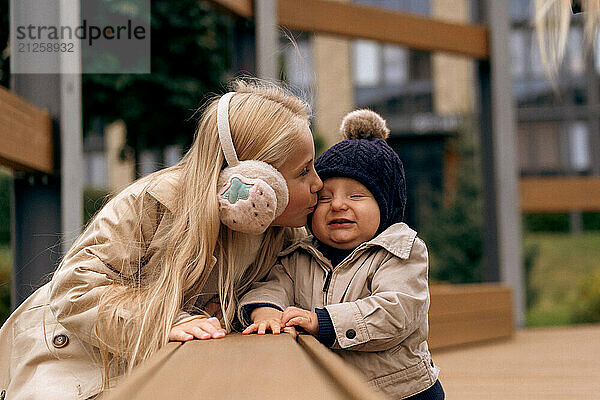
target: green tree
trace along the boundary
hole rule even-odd
[[[473,135],[463,132],[458,140],[457,146],[459,151],[461,163],[458,171],[456,192],[452,201],[443,202],[440,197],[436,210],[434,210],[427,226],[423,229],[422,236],[427,244],[430,252],[431,277],[435,280],[439,280],[454,283],[481,282],[483,277],[482,259],[483,203],[481,185],[481,175],[476,150],[476,145],[468,140]]]
[[[176,143],[186,146],[191,144],[195,123],[191,118],[195,110],[210,92],[222,92],[225,75],[230,68],[232,31],[233,22],[231,18],[211,9],[207,2],[195,0],[182,0],[174,2],[167,0],[151,0],[151,74],[83,74],[83,113],[85,130],[89,128],[91,119],[100,116],[107,123],[121,118],[127,124],[128,144],[138,150],[142,148],[159,148]]]

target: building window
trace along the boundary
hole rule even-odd
[[[403,84],[408,80],[408,52],[406,48],[394,45],[383,45],[383,65],[384,79],[385,83],[394,85]]]
[[[536,122],[534,123],[523,123],[518,125],[519,151],[521,173],[528,175],[534,174],[551,175],[557,174],[562,172],[561,141],[561,124],[557,122]]]
[[[431,53],[429,52],[418,50],[411,50],[409,54],[409,62],[410,74],[409,79],[414,80],[428,80],[432,78],[431,69]]]
[[[527,47],[527,35],[525,31],[521,30],[513,30],[510,35],[511,64],[511,73],[514,78],[524,78],[526,74],[527,57],[526,56],[528,52]]]
[[[429,0],[354,0],[353,2],[357,4],[388,9],[398,11],[402,11],[415,14],[425,15],[429,15],[431,9]]]
[[[583,121],[578,121],[573,123],[572,123],[567,127],[569,146],[569,163],[572,170],[576,172],[586,172],[591,166],[589,144],[588,125]]]
[[[534,15],[533,8],[535,2],[530,0],[511,0],[510,8],[510,12],[512,20],[517,21],[525,21],[530,20],[530,17]]]
[[[291,45],[287,45],[284,50],[285,58],[285,64],[284,68],[286,81],[295,87],[300,88],[309,88],[314,82],[312,51],[310,41],[306,38],[297,39],[296,46]]]
[[[541,58],[540,50],[535,30],[530,31],[530,41],[529,45],[530,51],[530,58],[529,67],[532,77],[537,78],[545,78],[545,70]]]
[[[567,53],[567,57],[569,73],[576,76],[584,74],[585,70],[584,44],[582,28],[578,26],[572,26],[568,34]]]
[[[357,87],[369,87],[378,86],[380,82],[382,65],[381,50],[381,45],[377,42],[365,40],[355,40],[353,47],[353,64],[354,82]]]

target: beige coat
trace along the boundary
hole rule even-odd
[[[143,268],[154,268],[158,261],[155,237],[165,228],[171,216],[176,193],[177,175],[171,172],[161,176],[158,184],[144,192],[142,183],[138,182],[120,193],[107,204],[88,227],[69,252],[49,283],[40,288],[15,311],[0,329],[0,393],[4,392],[7,400],[32,399],[86,399],[97,394],[102,389],[102,372],[99,354],[92,331],[96,318],[99,299],[105,288],[118,278],[119,274],[134,273],[141,259],[144,264]],[[198,288],[202,288],[216,260],[206,268]],[[139,228],[139,217],[142,204],[146,212]],[[126,245],[134,238],[140,243],[132,248]],[[118,380],[111,379],[111,386]]]
[[[241,300],[240,307],[255,303],[270,303],[284,309],[291,304],[309,310],[325,307],[329,312],[335,331],[336,339],[332,349],[364,374],[372,386],[383,391],[395,399],[401,399],[420,392],[432,386],[438,378],[439,370],[432,362],[426,341],[428,334],[428,310],[430,301],[428,286],[428,256],[426,246],[406,224],[399,223],[392,226],[373,239],[357,247],[350,255],[334,268],[316,247],[316,240],[311,237],[301,240],[281,253],[281,257],[264,282],[257,282]]]

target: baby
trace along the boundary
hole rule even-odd
[[[429,296],[428,285],[428,256],[425,244],[403,221],[406,199],[405,175],[401,160],[385,141],[389,134],[384,119],[370,110],[359,110],[346,115],[340,129],[346,139],[330,148],[315,161],[315,169],[324,182],[310,224],[314,235],[296,243],[282,252],[278,261],[263,282],[256,282],[240,301],[240,314],[244,324],[249,325],[243,332],[264,334],[268,330],[277,335],[285,327],[299,327],[311,334],[365,374],[371,385],[394,399],[444,399],[444,392],[438,380],[439,368],[433,364],[427,345]]]

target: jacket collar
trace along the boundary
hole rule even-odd
[[[172,213],[174,212],[178,194],[178,190],[180,175],[180,171],[174,170],[165,172],[157,179],[161,181],[160,184],[153,184],[148,188],[148,192]]]
[[[372,239],[360,245],[354,249],[349,257],[353,258],[367,249],[373,247],[381,247],[391,253],[398,258],[405,259],[409,258],[413,243],[416,237],[417,232],[413,230],[406,224],[402,222],[392,225]],[[318,249],[318,240],[312,235],[298,241],[281,252],[278,256],[285,256],[299,249],[303,249],[321,260],[326,260],[326,258]]]

